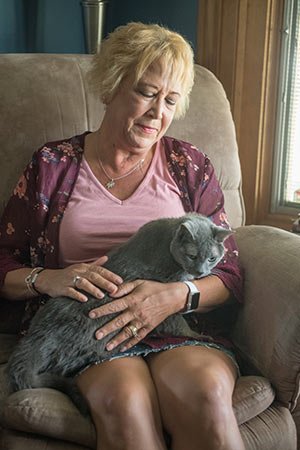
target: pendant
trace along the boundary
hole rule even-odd
[[[115,182],[112,178],[110,181],[105,184],[107,185],[105,185],[107,189],[110,189],[114,187],[115,183]]]

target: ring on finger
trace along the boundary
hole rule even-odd
[[[76,275],[73,279],[73,287],[76,288],[77,288],[77,282],[81,280],[83,278],[80,276]]]
[[[138,329],[135,325],[131,324],[127,326],[127,327],[130,331],[133,337],[136,337],[134,338],[138,337]]]

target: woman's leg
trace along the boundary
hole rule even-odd
[[[186,346],[151,355],[147,359],[158,394],[162,419],[165,428],[172,437],[172,450],[245,450],[232,407],[232,395],[237,374],[236,366],[228,355],[218,350],[205,347]]]
[[[159,408],[155,388],[147,365],[143,359],[138,357],[126,357],[102,363],[91,367],[84,371],[77,379],[77,383],[81,392],[88,403],[97,434],[97,450],[133,450],[166,450],[163,435]]]

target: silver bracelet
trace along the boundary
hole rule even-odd
[[[25,283],[27,288],[31,294],[36,295],[36,294],[41,295],[41,293],[36,289],[35,284],[39,274],[46,269],[43,267],[35,267],[37,268],[33,268],[29,275],[25,277]]]

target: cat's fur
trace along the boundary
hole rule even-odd
[[[112,333],[101,340],[96,340],[95,331],[112,319],[115,314],[93,319],[87,317],[90,310],[112,300],[107,294],[104,299],[100,300],[90,296],[86,303],[81,303],[67,297],[61,297],[50,299],[42,306],[33,319],[28,333],[20,342],[9,359],[7,372],[12,391],[37,387],[53,387],[69,394],[78,406],[83,407],[69,379],[90,363],[101,360],[103,356],[113,355],[121,349],[117,348],[110,352],[106,351],[106,344],[117,332]],[[212,269],[224,255],[224,241],[231,231],[215,225],[207,218],[199,214],[190,213],[178,218],[159,219],[145,224],[135,235],[119,248],[111,252],[105,266],[122,277],[124,281],[138,279],[148,279],[163,282],[190,280],[208,275]],[[168,318],[154,330],[152,334],[194,337],[198,335],[191,330],[181,314],[174,314]]]

